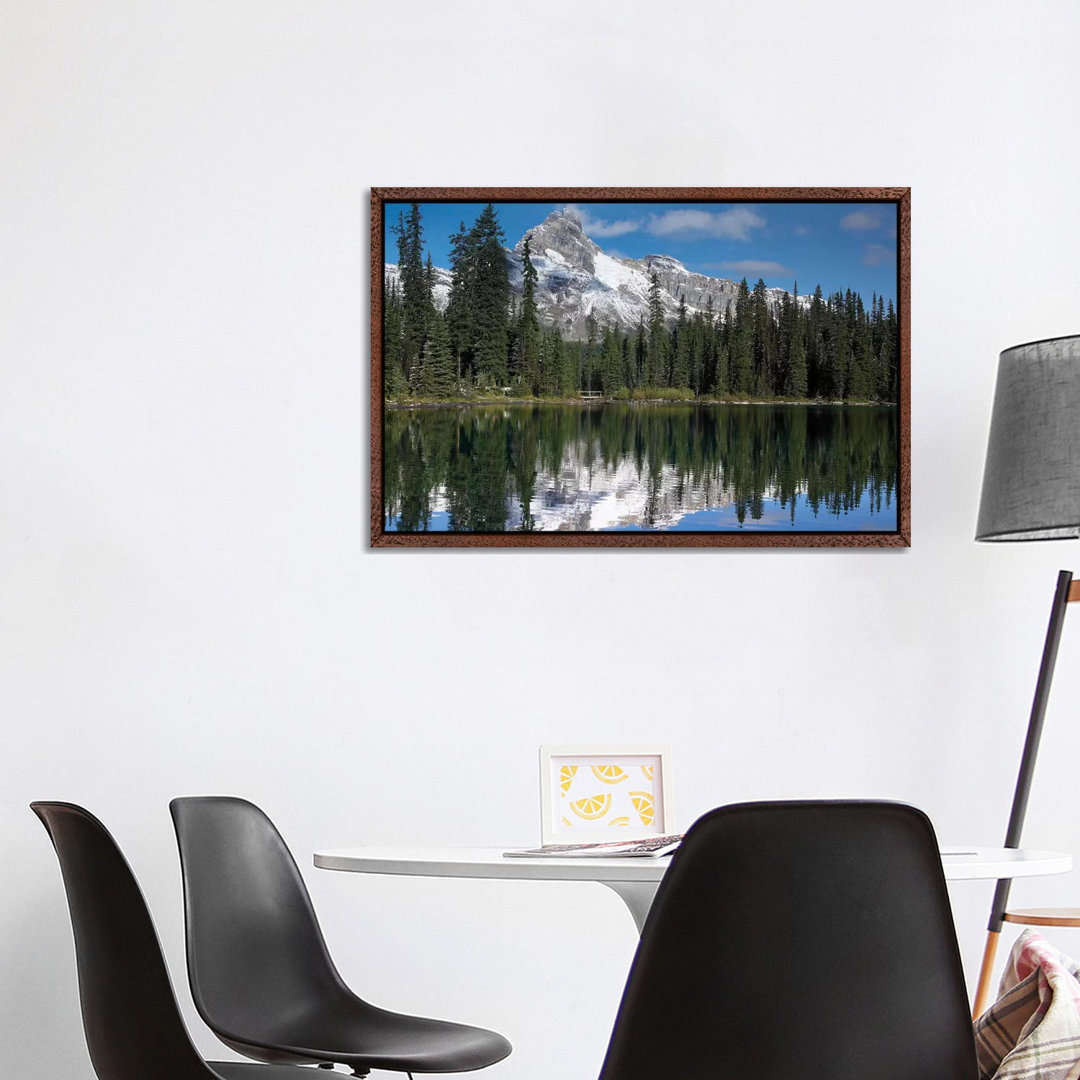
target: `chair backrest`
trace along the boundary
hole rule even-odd
[[[61,867],[74,933],[81,1006],[88,1048],[97,1076],[105,1080],[220,1080],[197,1053],[182,1022],[151,916],[130,868],[108,831],[95,817],[80,807],[68,803],[36,802],[31,805],[52,839]]]
[[[202,1018],[219,1035],[242,1042],[280,1041],[279,1026],[284,1018],[329,1006],[349,993],[331,961],[304,882],[292,856],[274,825],[260,809],[246,800],[230,797],[175,798],[170,804],[180,852],[184,889],[188,972],[193,999]]]
[[[964,979],[937,842],[927,817],[913,807],[883,802],[790,802],[733,805],[709,812],[691,828],[665,876],[647,919],[610,1042],[600,1080],[749,1080],[976,1080],[977,1068]]]

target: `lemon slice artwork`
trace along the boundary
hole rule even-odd
[[[654,766],[650,765],[642,765],[641,768],[643,774],[648,780],[652,781],[654,774]]]
[[[640,818],[642,824],[646,826],[652,825],[654,821],[654,802],[653,797],[650,793],[642,791],[633,791],[629,793],[631,801]]]
[[[562,793],[565,795],[569,789],[578,770],[578,765],[561,765],[559,775],[559,782]]]
[[[621,766],[610,764],[606,765],[595,765],[591,767],[591,771],[597,779],[606,784],[617,784],[628,778],[628,774]]]
[[[611,826],[629,826],[630,820],[628,816],[623,815],[612,819],[608,824]]]
[[[612,796],[609,792],[602,795],[595,795],[577,800],[569,804],[571,811],[582,820],[595,821],[605,816],[610,809]]]

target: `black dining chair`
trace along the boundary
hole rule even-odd
[[[57,802],[35,802],[30,805],[48,831],[60,863],[74,934],[81,1005],[85,1034],[92,1063],[99,1080],[310,1080],[310,1072],[291,1066],[204,1061],[194,1046],[181,1018],[153,922],[136,880],[111,835],[93,815],[77,805]],[[40,1072],[39,1065],[27,1071]]]
[[[726,806],[707,813],[689,830],[659,888],[645,924],[599,1080],[976,1080],[978,1072],[964,979],[938,846],[928,818],[913,807],[885,802],[779,802]]]
[[[176,798],[170,804],[180,851],[184,889],[189,982],[196,1007],[203,1020],[227,1046],[259,1061],[343,1064],[362,1076],[372,1069],[417,1073],[472,1071],[491,1065],[510,1054],[511,1044],[499,1034],[482,1028],[383,1010],[357,997],[343,981],[330,958],[303,879],[283,839],[266,815],[252,803],[233,797]]]

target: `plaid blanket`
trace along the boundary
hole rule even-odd
[[[975,1030],[980,1080],[1080,1080],[1080,965],[1051,947],[1038,932],[1028,929],[1020,935],[1013,947],[1000,983],[998,1000],[976,1021]]]

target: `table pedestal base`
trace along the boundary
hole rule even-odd
[[[603,884],[619,895],[626,905],[634,920],[637,930],[640,935],[658,887],[659,882],[618,882],[604,881]]]

